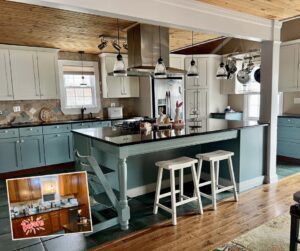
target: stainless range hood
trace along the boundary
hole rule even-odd
[[[157,26],[145,24],[137,24],[136,26],[132,27],[127,31],[128,52],[128,63],[127,76],[153,76],[154,72],[155,66],[160,55],[160,45],[161,47],[161,55],[164,61],[167,71],[167,77],[179,76],[183,76],[186,72],[186,71],[179,69],[169,67],[169,29],[164,27],[160,27],[160,40],[159,37],[159,27]]]

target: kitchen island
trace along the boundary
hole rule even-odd
[[[154,164],[157,160],[164,160],[184,155],[186,156],[193,157],[198,153],[211,151],[221,149],[232,151],[236,154],[233,159],[234,170],[239,191],[248,189],[263,183],[264,173],[265,137],[267,124],[259,124],[254,121],[224,121],[216,119],[210,119],[210,127],[205,130],[198,128],[169,129],[156,131],[132,131],[114,127],[81,129],[72,131],[74,135],[74,147],[81,155],[93,155],[100,165],[115,171],[114,176],[107,176],[107,180],[110,184],[112,188],[119,191],[119,222],[122,229],[127,229],[130,217],[130,212],[128,204],[128,192],[132,196],[154,191],[157,173],[157,169]],[[227,174],[227,168],[220,168],[220,183],[226,183],[229,178],[229,174]],[[204,179],[208,178],[208,173],[201,177]]]

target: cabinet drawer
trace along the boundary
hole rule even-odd
[[[19,137],[19,130],[16,128],[12,128],[14,129],[4,129],[0,130],[0,139],[9,138],[15,137]]]
[[[292,126],[290,127],[295,126],[300,127],[300,119],[294,118],[278,118],[278,125],[281,126]]]
[[[300,140],[297,144],[297,142],[290,142],[279,140],[278,139],[277,154],[278,155],[293,158],[300,159]]]
[[[289,140],[293,141],[296,140],[300,140],[300,127],[293,127],[285,126],[282,126],[278,127],[278,139],[284,139],[289,141]]]
[[[27,136],[42,135],[42,131],[43,131],[41,126],[36,126],[38,127],[31,127],[21,128],[19,129],[20,135],[21,136]]]
[[[62,124],[60,125],[55,125],[47,126],[43,126],[43,134],[54,134],[59,133],[70,132],[71,130],[71,125],[69,124]]]
[[[95,127],[111,127],[111,121],[101,121],[97,122],[93,122],[92,126]]]
[[[75,123],[71,125],[72,129],[79,129],[88,128],[92,127],[92,122],[84,122],[80,123]]]

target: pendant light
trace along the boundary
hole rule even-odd
[[[156,64],[154,72],[154,76],[157,78],[163,78],[167,77],[165,64],[164,64],[163,60],[161,56],[161,28],[159,25],[159,42],[160,56]]]
[[[187,77],[194,78],[198,78],[199,76],[198,70],[196,64],[196,63],[193,57],[193,53],[192,55],[192,60],[191,60],[189,68],[187,73]],[[192,32],[192,48],[193,46],[193,30]]]
[[[227,75],[228,75],[227,71],[225,67],[225,65],[223,61],[223,44],[224,38],[222,41],[222,48],[221,50],[222,58],[221,62],[217,71],[216,78],[219,79],[227,79]]]
[[[79,53],[81,56],[81,81],[80,86],[86,86],[87,84],[85,82],[84,72],[83,69],[83,57],[84,51],[79,51]]]
[[[119,48],[117,58],[117,59],[114,65],[113,71],[113,75],[119,77],[123,77],[127,75],[127,73],[124,61]],[[118,35],[118,46],[119,44],[119,37],[120,39],[119,32],[119,21],[117,18]],[[118,47],[120,48],[122,47]]]

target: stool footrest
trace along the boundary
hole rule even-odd
[[[171,196],[171,192],[167,192],[167,193],[160,194],[159,197],[160,198],[164,198],[170,196]],[[175,194],[179,193],[181,191],[179,190],[175,190]]]
[[[159,203],[155,204],[162,209],[172,214],[173,213],[171,208],[169,208]]]
[[[224,187],[220,189],[218,189],[217,188],[216,193],[219,193],[230,190],[234,190],[234,186],[227,186],[229,187]]]
[[[199,188],[207,185],[211,185],[212,181],[208,181],[200,183],[199,184],[198,186]]]
[[[196,197],[188,197],[188,198],[182,201],[176,202],[176,204],[174,205],[179,206],[187,203],[198,200],[198,198]]]

